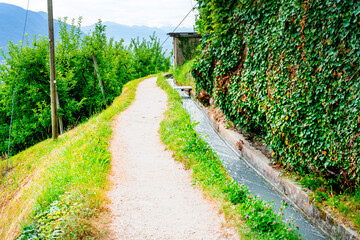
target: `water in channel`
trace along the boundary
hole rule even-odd
[[[239,183],[246,185],[251,193],[256,196],[259,196],[266,201],[274,201],[274,210],[277,211],[281,207],[283,195],[277,191],[265,180],[261,177],[240,158],[221,138],[212,127],[207,118],[192,99],[188,97],[186,93],[179,91],[180,94],[183,98],[183,106],[190,115],[192,120],[199,123],[195,128],[195,129],[217,154],[228,172],[232,177],[235,180]],[[299,232],[301,235],[302,239],[313,240],[324,240],[328,238],[300,212],[289,203],[287,208],[284,211],[284,219],[294,219],[295,224],[299,226]],[[169,84],[173,87],[177,86],[172,79],[168,79]]]

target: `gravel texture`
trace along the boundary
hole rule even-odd
[[[174,161],[171,152],[167,151],[161,141],[158,132],[160,122],[167,107],[167,94],[156,85],[156,78],[150,78],[140,83],[136,93],[136,99],[130,107],[116,118],[113,124],[114,131],[110,149],[112,153],[112,172],[110,178],[112,185],[108,195],[111,202],[109,206],[111,214],[110,233],[110,239],[182,239],[239,239],[238,235],[234,229],[226,226],[223,214],[220,214],[214,202],[204,198],[202,192],[191,185],[190,171],[184,170],[183,165]]]

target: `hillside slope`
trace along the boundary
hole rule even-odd
[[[23,233],[22,239],[37,238],[41,236],[56,236],[62,239],[82,239],[86,236],[102,234],[92,221],[101,211],[105,196],[104,192],[108,184],[107,175],[110,168],[110,153],[108,149],[112,131],[111,122],[113,118],[128,107],[134,99],[137,84],[144,79],[137,79],[126,84],[120,97],[116,98],[113,104],[100,114],[92,118],[87,122],[62,135],[57,141],[46,140],[24,151],[10,159],[11,168],[7,175],[0,175],[0,239],[14,239],[21,231],[20,226],[27,222],[27,227]],[[0,162],[0,171],[3,172],[5,168],[5,161]],[[65,230],[58,232],[59,228]]]

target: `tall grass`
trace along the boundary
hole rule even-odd
[[[184,163],[186,167],[191,168],[193,173],[193,183],[201,187],[208,194],[220,203],[225,214],[238,228],[242,239],[281,239],[296,240],[300,239],[298,233],[296,226],[290,221],[283,221],[282,216],[282,210],[287,206],[285,200],[283,200],[283,205],[277,215],[272,208],[272,203],[267,203],[258,197],[252,196],[244,185],[238,184],[229,176],[215,152],[211,149],[207,143],[200,138],[193,128],[197,124],[192,122],[190,117],[181,105],[181,99],[178,93],[172,89],[163,77],[158,76],[158,85],[166,91],[168,95],[168,104],[169,108],[165,114],[165,119],[161,122],[160,133],[162,140],[174,154],[175,159]]]
[[[193,87],[194,90],[195,88],[195,84],[193,76],[192,78],[191,70],[195,60],[191,60],[187,62],[180,67],[176,67],[173,73],[174,75],[175,80],[177,84],[177,85],[184,86],[189,86]]]
[[[66,239],[80,239],[92,237],[99,237],[101,230],[95,227],[92,220],[102,209],[104,204],[107,200],[105,194],[108,187],[107,176],[109,172],[111,155],[108,149],[112,132],[111,127],[111,122],[115,116],[127,108],[135,98],[136,86],[144,79],[137,79],[126,84],[120,97],[116,98],[112,105],[100,114],[91,118],[90,120],[60,137],[58,141],[46,140],[12,158],[14,168],[10,174],[1,180],[1,193],[8,197],[4,203],[0,218],[0,226],[7,226],[1,228],[1,238],[8,238],[14,237],[15,226],[20,222],[26,220],[19,239],[51,239],[55,238]],[[18,196],[10,193],[18,191]]]

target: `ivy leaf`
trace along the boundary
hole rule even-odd
[[[360,6],[355,10],[354,15],[356,16],[360,14]]]

